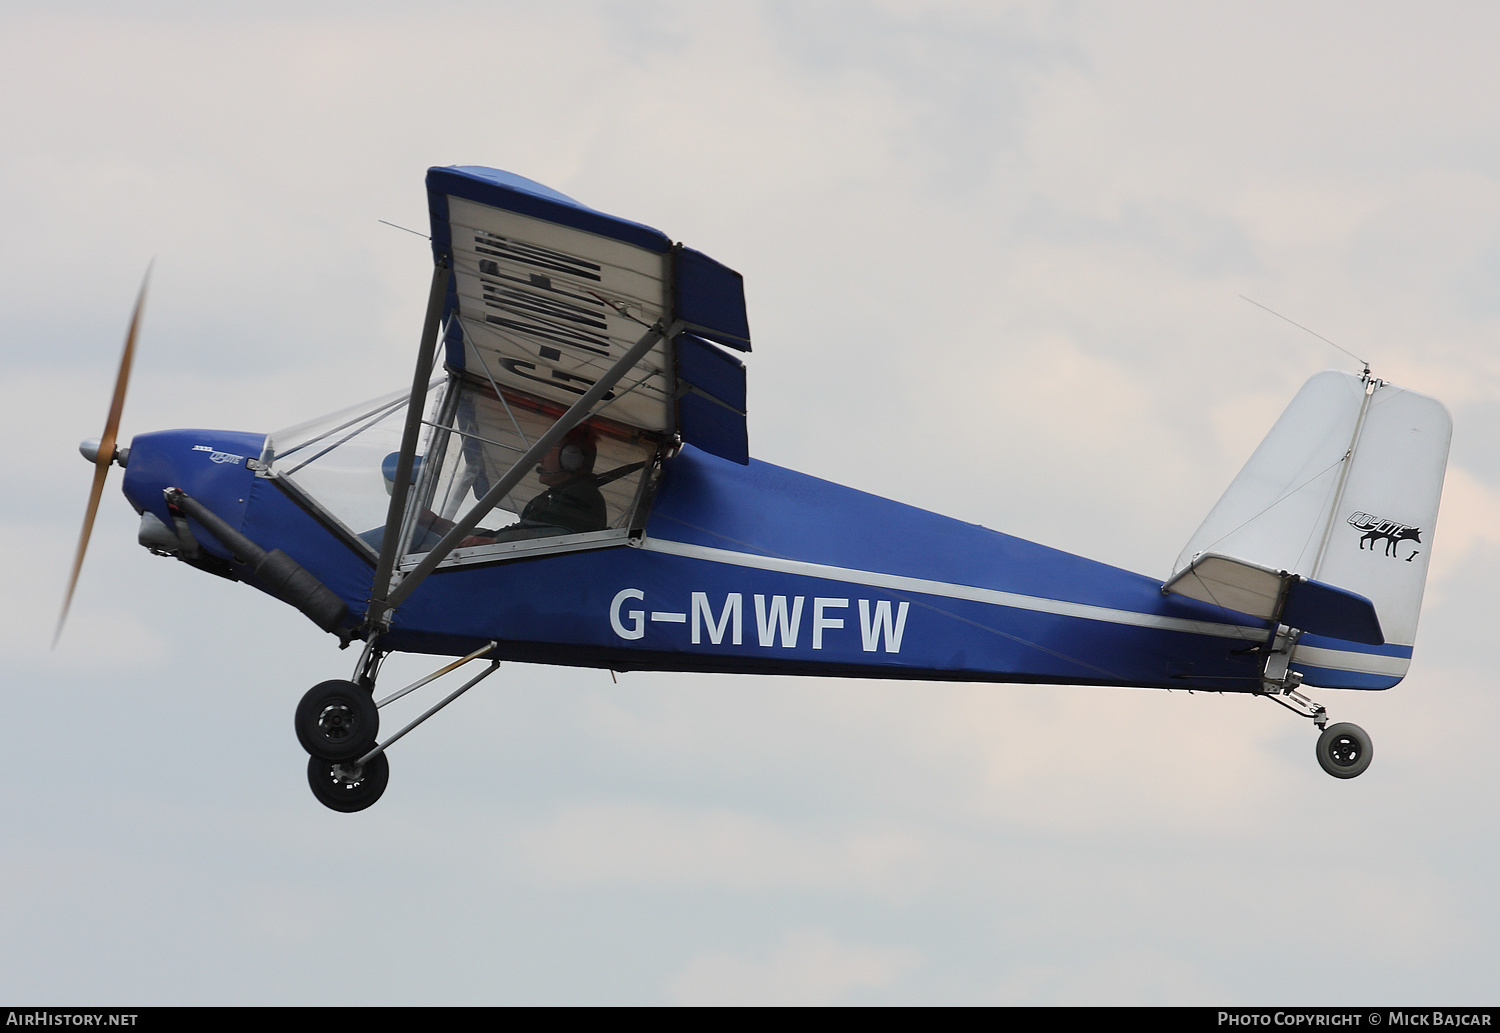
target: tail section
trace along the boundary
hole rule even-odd
[[[1288,575],[1277,620],[1303,631],[1290,662],[1309,685],[1387,689],[1405,676],[1414,642],[1451,436],[1451,421],[1443,406],[1431,398],[1364,376],[1326,370],[1306,383],[1180,554],[1167,590],[1198,594],[1207,582],[1193,572],[1234,571],[1234,564]],[[1380,630],[1376,635],[1343,631],[1361,596],[1373,606]]]

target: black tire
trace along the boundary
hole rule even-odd
[[[351,682],[333,680],[320,683],[309,690],[298,704],[295,717],[295,729],[299,742],[311,756],[328,761],[341,761],[353,759],[366,753],[375,744],[379,728],[379,712],[369,691]]]
[[[1325,772],[1337,778],[1345,779],[1357,777],[1368,768],[1373,758],[1373,748],[1371,740],[1367,733],[1357,725],[1350,723],[1338,723],[1327,727],[1319,737],[1316,748],[1318,762]]]
[[[386,755],[383,751],[361,768],[353,764],[328,761],[310,757],[307,771],[310,788],[320,803],[332,810],[347,813],[360,811],[373,805],[385,791],[389,778],[389,766]]]

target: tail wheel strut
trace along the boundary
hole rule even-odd
[[[1318,763],[1327,774],[1340,779],[1350,779],[1362,774],[1369,766],[1373,758],[1373,745],[1370,737],[1360,726],[1346,722],[1329,725],[1326,708],[1299,691],[1302,675],[1288,669],[1291,651],[1299,634],[1290,630],[1282,648],[1271,653],[1267,658],[1262,681],[1262,694],[1297,714],[1310,719],[1321,732],[1314,749]]]

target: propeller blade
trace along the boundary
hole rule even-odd
[[[80,572],[109,468],[114,460],[118,431],[131,369],[136,341],[151,271],[149,265],[137,299],[126,339],[110,408],[95,460],[95,468],[92,486],[72,569],[52,645],[54,649],[63,629]]]

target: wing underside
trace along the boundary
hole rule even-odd
[[[435,252],[451,264],[452,276],[445,308],[447,366],[499,392],[515,392],[565,409],[585,394],[654,326],[670,328],[594,406],[593,413],[620,425],[667,440],[676,436],[725,458],[747,462],[744,365],[723,348],[750,349],[742,282],[737,273],[649,228],[599,213],[535,183],[493,169],[431,169],[428,180]]]

